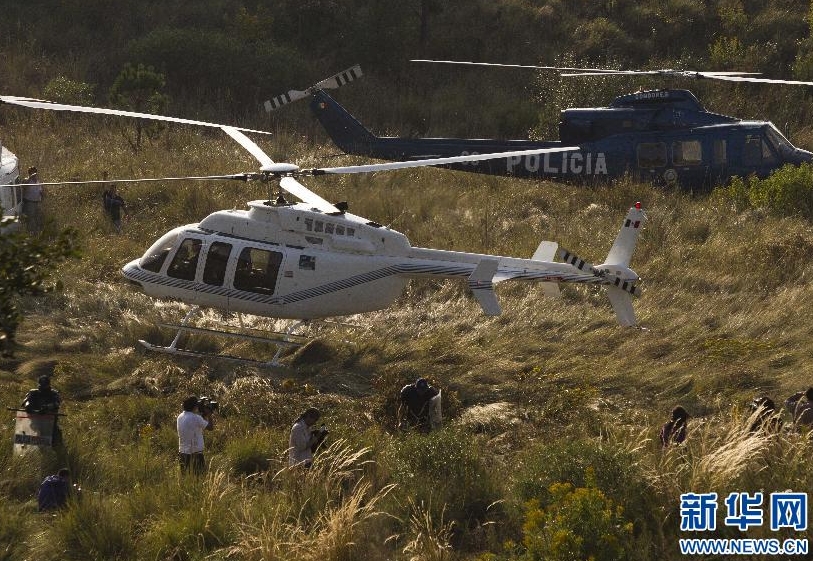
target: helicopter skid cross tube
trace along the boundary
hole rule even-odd
[[[202,358],[214,358],[256,364],[269,367],[280,367],[279,359],[282,353],[286,349],[303,346],[308,340],[304,339],[298,341],[292,340],[301,336],[295,335],[294,331],[307,322],[303,321],[297,321],[283,333],[260,330],[254,330],[281,337],[267,337],[236,332],[188,325],[189,321],[197,315],[200,310],[196,305],[185,317],[180,325],[166,324],[159,324],[160,327],[177,329],[177,333],[170,346],[161,346],[142,339],[138,341],[144,348],[151,351],[183,356]],[[190,333],[221,337],[238,339],[246,341],[275,345],[277,350],[270,362],[231,355],[208,353],[178,347],[180,336],[185,333]]]

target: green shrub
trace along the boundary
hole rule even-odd
[[[51,531],[46,533],[41,548],[57,553],[54,558],[82,561],[91,560],[128,559],[134,550],[133,537],[130,532],[131,528],[126,511],[121,508],[121,500],[104,498],[98,495],[87,495],[69,503],[68,508],[56,515]],[[49,555],[37,556],[48,558]]]
[[[396,492],[419,504],[431,505],[431,517],[436,520],[444,519],[455,523],[455,532],[465,532],[497,514],[490,506],[502,497],[497,473],[480,452],[472,436],[459,429],[446,428],[426,435],[413,434],[393,442],[392,447],[386,451],[384,459],[395,483],[400,484]]]
[[[249,437],[248,439],[230,441],[226,448],[225,452],[230,466],[233,472],[239,475],[250,475],[268,470],[270,464],[269,459],[269,443],[264,440]]]
[[[717,193],[730,201],[737,210],[744,210],[750,208],[760,208],[779,216],[801,216],[809,220],[813,218],[813,166],[806,164],[795,166],[789,164],[784,166],[765,179],[759,179],[753,176],[744,179],[735,177],[728,186],[717,188]]]
[[[629,559],[632,545],[633,524],[624,519],[622,507],[618,506],[600,490],[596,488],[591,469],[586,471],[587,487],[575,487],[568,483],[555,483],[548,488],[551,499],[550,505],[543,508],[538,500],[528,501],[524,529],[525,559],[548,561],[586,559],[597,561],[618,561]]]

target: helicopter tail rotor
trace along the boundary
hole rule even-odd
[[[302,91],[298,90],[291,90],[285,93],[272,98],[264,102],[264,106],[267,112],[272,112],[287,104],[307,97],[320,90],[327,89],[336,89],[359,78],[363,75],[359,65],[356,65],[331,76]]]

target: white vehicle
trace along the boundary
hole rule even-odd
[[[20,186],[18,158],[4,146],[0,145],[0,207],[2,207],[2,222],[0,222],[0,231],[7,231],[18,226],[18,219],[22,211],[22,186]]]

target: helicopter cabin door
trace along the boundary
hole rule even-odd
[[[282,252],[269,249],[248,246],[240,249],[235,268],[233,280],[233,287],[238,290],[271,296],[275,293],[280,270],[284,256]]]
[[[710,184],[714,185],[724,183],[724,179],[729,177],[728,142],[727,138],[710,138],[711,146],[711,155]]]
[[[667,151],[669,143],[661,141],[653,142],[642,142],[637,145],[635,152],[637,175],[639,180],[657,183],[662,183],[669,180],[663,176],[667,171],[668,157]]]

